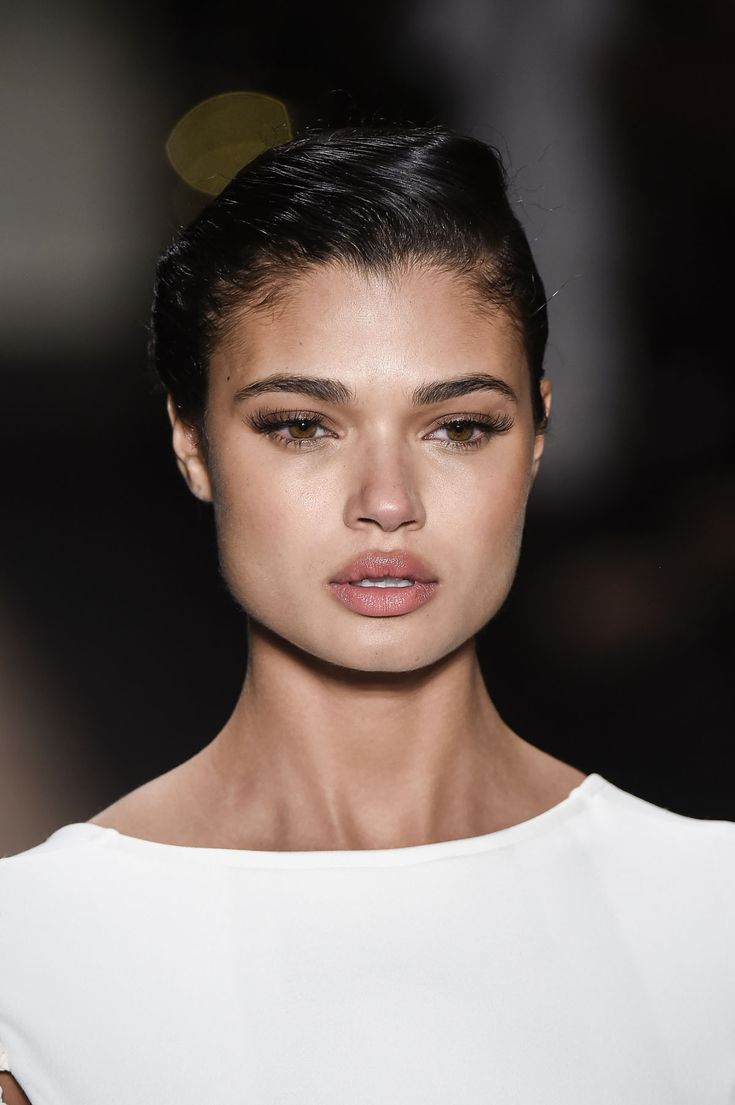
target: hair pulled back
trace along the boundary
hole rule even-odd
[[[496,149],[442,126],[393,126],[388,128],[347,127],[321,131],[268,149],[244,167],[187,228],[182,229],[158,260],[152,313],[150,351],[157,376],[184,420],[201,431],[206,411],[208,359],[236,307],[270,307],[288,292],[289,283],[316,265],[345,263],[365,272],[390,274],[414,263],[428,263],[461,276],[478,303],[506,310],[519,328],[529,364],[534,421],[540,432],[546,424],[539,386],[548,331],[546,295],[525,234],[508,201],[506,172]]]

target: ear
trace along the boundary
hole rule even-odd
[[[531,480],[534,481],[536,477],[544,449],[545,441],[545,432],[542,430],[536,434],[534,441]],[[543,377],[539,385],[546,416],[546,422],[548,422],[551,413],[552,399],[552,387],[551,382],[547,377]]]
[[[172,442],[177,461],[177,465],[191,492],[198,498],[204,501],[211,502],[213,498],[211,483],[207,466],[202,455],[196,430],[182,419],[176,408],[170,392],[167,398],[167,413],[173,429]]]

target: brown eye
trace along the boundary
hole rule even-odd
[[[313,420],[301,419],[293,420],[287,423],[290,429],[298,429],[299,435],[295,436],[293,440],[307,440],[313,437],[317,427],[317,423]]]
[[[469,416],[462,418],[448,419],[435,428],[434,433],[441,431],[446,432],[448,436],[444,438],[434,438],[438,443],[446,448],[459,450],[480,448],[490,440],[493,436],[507,432],[513,426],[513,419],[508,413],[489,416]],[[479,430],[479,436],[473,437],[475,430]]]
[[[444,424],[445,428],[451,433],[457,433],[461,435],[459,439],[453,437],[452,440],[458,440],[462,442],[470,440],[472,437],[474,424],[466,421],[455,420]]]

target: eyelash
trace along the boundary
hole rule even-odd
[[[249,416],[248,421],[256,431],[270,437],[284,447],[308,448],[324,438],[289,439],[276,432],[277,428],[303,422],[325,428],[321,420],[306,412],[277,411],[270,414],[260,413]],[[452,449],[471,449],[481,447],[493,436],[507,432],[513,426],[513,418],[508,412],[492,416],[474,416],[464,415],[445,420],[436,426],[432,432],[453,425],[480,427],[484,431],[483,436],[472,441],[463,442],[439,441],[442,446]]]

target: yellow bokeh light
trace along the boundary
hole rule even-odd
[[[187,112],[172,129],[165,146],[169,162],[184,182],[193,189],[213,196],[218,195],[242,167],[266,149],[293,139],[291,124],[285,103],[265,94],[243,91],[235,91],[220,94],[201,102]]]

